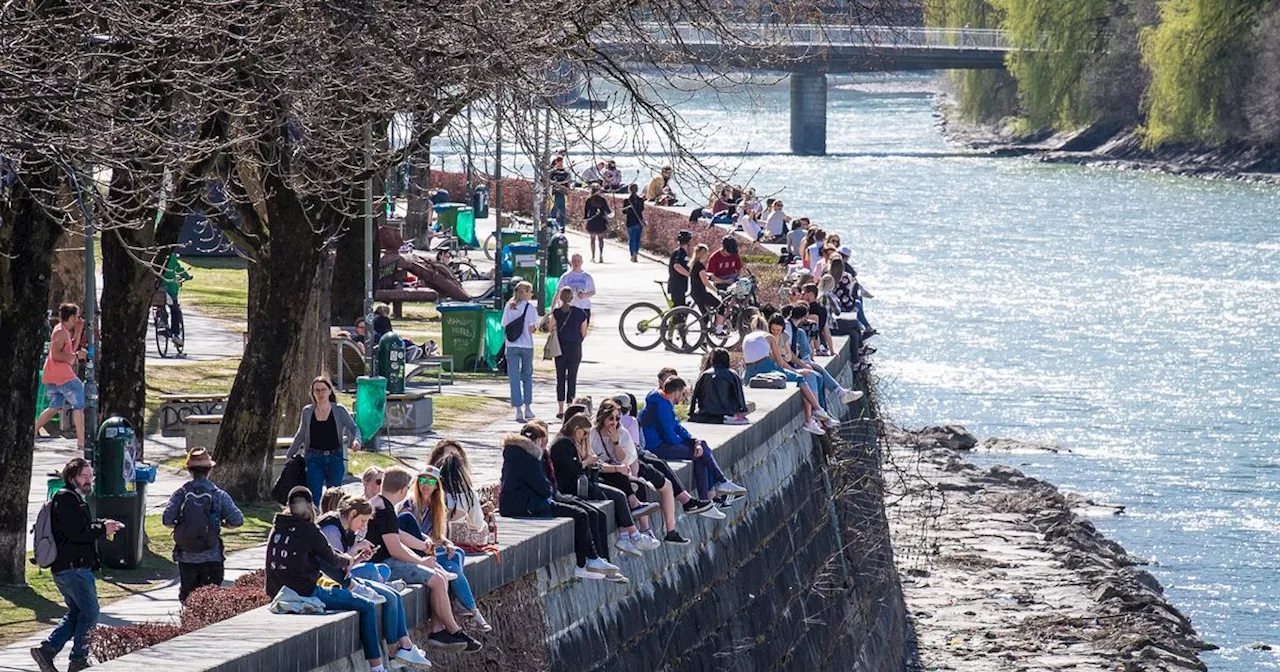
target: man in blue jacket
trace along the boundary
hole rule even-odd
[[[716,496],[723,495],[733,499],[746,494],[746,489],[727,479],[716,462],[713,453],[704,442],[693,437],[678,420],[675,413],[674,403],[680,399],[687,387],[686,381],[674,375],[663,382],[660,390],[656,389],[646,396],[645,406],[639,419],[646,449],[666,460],[693,461],[695,484],[701,499],[708,499],[710,491],[714,490]]]

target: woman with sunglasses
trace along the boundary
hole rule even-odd
[[[306,480],[314,502],[321,502],[324,487],[339,487],[346,472],[348,444],[352,450],[361,450],[360,432],[349,411],[337,403],[334,387],[327,377],[322,375],[315,378],[312,383],[313,403],[303,407],[299,426],[285,459],[290,459],[301,450],[306,458]]]
[[[381,489],[384,472],[380,467],[374,466],[370,466],[364,470],[361,477],[364,499],[369,500],[378,495]]]
[[[628,501],[633,507],[632,514],[638,518],[654,508],[660,508],[665,526],[664,543],[683,545],[691,543],[676,530],[675,520],[675,500],[672,485],[661,473],[639,460],[638,450],[628,431],[621,426],[622,409],[614,399],[607,399],[601,402],[589,439],[590,451],[604,463],[624,467],[622,472],[602,472],[599,478],[607,484],[630,494]],[[658,493],[659,504],[650,503],[641,504],[637,495],[641,487],[634,487],[638,480]],[[646,532],[645,537],[653,538]]]
[[[458,442],[451,439],[443,439],[436,444],[428,459],[428,464],[438,467],[441,473],[440,486],[443,491],[449,527],[449,538],[468,552],[488,552],[484,550],[496,543],[496,524],[493,520],[492,505],[486,505],[474,488],[469,462],[466,452]]]
[[[447,539],[448,524],[443,490],[440,486],[440,469],[430,464],[417,475],[408,497],[402,504],[398,518],[400,529],[434,547],[437,564],[447,571],[457,575],[457,579],[450,583],[450,588],[465,611],[462,616],[469,617],[476,628],[486,633],[492,629],[479,610],[463,569],[466,557],[464,552]]]

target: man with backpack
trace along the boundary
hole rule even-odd
[[[178,565],[180,580],[179,600],[183,603],[194,590],[207,585],[222,585],[225,559],[220,531],[221,526],[238,527],[243,524],[244,518],[231,496],[210,481],[209,474],[216,464],[207,450],[196,447],[189,454],[184,466],[192,478],[172,494],[162,517],[162,524],[173,529],[174,543],[173,559]]]
[[[122,523],[108,519],[93,519],[85,497],[93,491],[95,469],[84,458],[73,458],[62,469],[63,486],[40,511],[34,529],[34,555],[32,562],[51,571],[55,583],[67,607],[67,612],[45,641],[30,650],[41,672],[57,672],[52,661],[68,641],[72,642],[68,671],[77,672],[89,668],[86,634],[94,626],[99,615],[99,608],[94,573],[100,567],[96,543],[102,537],[111,537],[124,527]]]

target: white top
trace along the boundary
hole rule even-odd
[[[465,499],[446,492],[444,496],[445,505],[449,514],[449,523],[466,521],[469,528],[476,530],[486,530],[487,526],[480,500],[479,494],[472,489],[470,507]]]
[[[787,244],[790,251],[797,257],[803,256],[803,242],[806,236],[806,232],[802,229],[796,229],[791,231],[787,235]]]
[[[783,210],[771,210],[766,222],[766,227],[770,235],[775,237],[782,236],[785,232],[787,216]]]
[[[519,318],[521,314],[525,314],[524,326],[519,337],[515,340],[506,340],[506,346],[511,347],[533,349],[534,345],[533,336],[528,327],[536,325],[538,318],[537,312],[529,301],[521,301],[514,310],[508,304],[504,304],[503,314],[501,323],[504,328],[509,324]]]
[[[575,297],[571,305],[587,310],[591,310],[591,298],[578,298],[577,294],[581,292],[592,292],[596,291],[593,279],[587,272],[570,270],[562,275],[557,285],[556,290],[557,296],[563,287],[573,287]]]
[[[814,243],[807,248],[807,252],[809,256],[808,266],[811,271],[815,269],[818,263],[821,259],[821,254],[824,244],[825,243]],[[816,273],[814,277],[820,277]]]
[[[747,334],[744,338],[742,342],[743,361],[748,364],[753,364],[770,357],[770,346],[767,338],[768,334],[763,331],[754,331]]]
[[[613,445],[608,444],[593,426],[589,438],[591,450],[605,461],[614,464],[619,464]],[[619,436],[619,446],[623,449],[625,457],[621,464],[629,466],[638,460],[637,448],[629,432],[620,427]]]
[[[760,238],[761,228],[757,220],[747,214],[743,214],[738,221],[744,233],[753,240],[757,240]]]
[[[630,415],[625,414],[621,417],[620,426],[629,433],[634,443],[638,446],[641,444],[641,439],[642,435],[639,427],[637,418]]]

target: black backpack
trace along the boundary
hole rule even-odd
[[[200,553],[216,549],[218,545],[218,536],[212,524],[214,492],[195,492],[187,491],[180,507],[177,524],[172,532],[177,549],[185,553]]]

